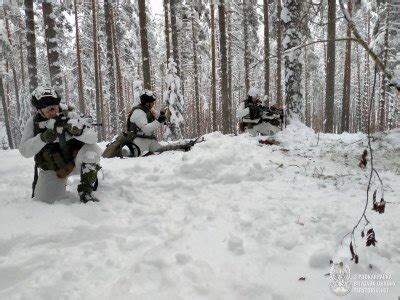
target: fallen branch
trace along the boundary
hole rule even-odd
[[[277,141],[273,139],[268,139],[264,140],[259,140],[259,144],[270,145],[277,145],[281,144]]]

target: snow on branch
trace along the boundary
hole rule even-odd
[[[339,0],[340,7],[342,12],[352,31],[357,41],[367,52],[372,58],[381,71],[383,72],[391,83],[390,85],[396,87],[398,94],[400,91],[400,82],[394,81],[393,75],[389,72],[388,72],[380,58],[377,55],[369,46],[366,42],[361,36],[358,31],[353,20],[348,12],[345,8],[343,2],[343,0]]]

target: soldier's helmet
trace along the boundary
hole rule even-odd
[[[140,98],[140,102],[143,104],[150,103],[156,101],[156,94],[149,90],[145,90],[141,92]]]
[[[31,104],[37,109],[41,109],[52,105],[59,105],[61,101],[61,97],[58,94],[53,88],[49,87],[42,87],[40,86],[35,89],[32,94],[31,100]]]

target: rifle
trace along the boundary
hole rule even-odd
[[[44,129],[51,129],[57,131],[58,135],[62,133],[64,129],[66,129],[68,121],[74,119],[70,119],[63,111],[59,113],[58,114],[56,118],[40,122],[38,122],[39,128]],[[103,126],[103,124],[101,123],[94,123],[93,117],[89,116],[83,116],[79,118],[79,124],[80,122],[83,130],[85,127],[98,126]]]

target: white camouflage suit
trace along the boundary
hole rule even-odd
[[[57,177],[56,172],[48,169],[47,171],[40,169],[37,184],[35,190],[35,195],[34,200],[38,200],[50,203],[65,196],[67,178],[61,178]],[[100,164],[101,149],[97,144],[97,135],[93,128],[85,127],[83,131],[82,135],[73,137],[66,132],[66,139],[67,141],[74,138],[85,143],[79,151],[75,159],[75,167],[73,171],[70,175],[80,175],[82,163],[91,163]],[[34,135],[34,117],[31,117],[26,123],[19,148],[20,153],[27,158],[34,157],[47,144],[41,140],[40,134]],[[68,117],[72,120],[78,120],[81,118],[75,113],[69,112]],[[58,137],[55,142],[55,143],[59,142]]]
[[[260,120],[260,118],[255,119],[251,120],[249,116],[250,112],[248,106],[247,108],[245,102],[241,102],[237,108],[236,113],[236,115],[239,120],[239,122],[250,123],[256,124],[251,128],[246,128],[245,131],[246,132],[253,136],[257,136],[259,132],[262,135],[269,135],[275,133],[279,131],[279,128],[276,127],[267,122],[263,122],[259,124],[257,124]]]
[[[148,122],[146,114],[142,109],[135,109],[132,114],[130,118],[130,122],[135,124],[141,129],[137,134],[145,135],[149,136],[154,135],[155,131],[161,126],[161,122],[157,121],[158,114],[152,110],[154,113],[156,118],[153,122],[149,123]],[[141,157],[149,152],[157,152],[162,147],[156,139],[144,138],[138,137],[134,139],[133,143],[139,147]]]

